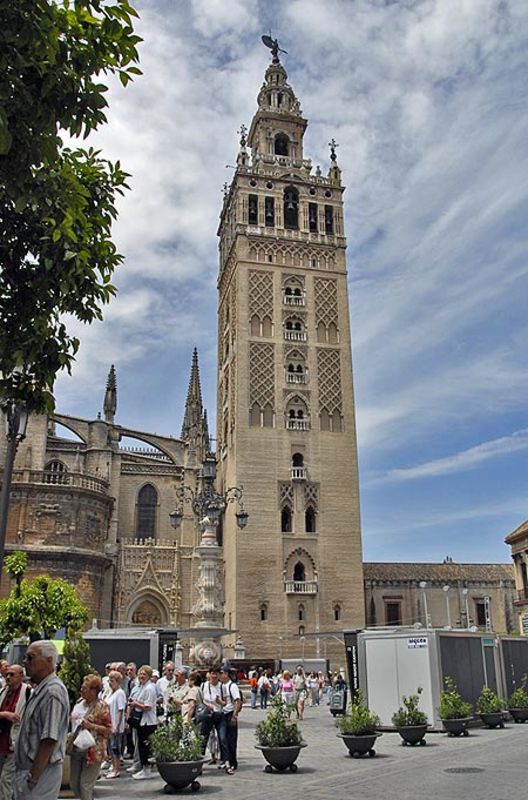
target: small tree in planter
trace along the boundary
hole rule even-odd
[[[370,711],[363,698],[362,694],[360,691],[352,701],[346,713],[336,721],[336,726],[341,732],[337,735],[342,738],[352,757],[364,756],[367,752],[372,758],[376,754],[373,745],[377,737],[381,735],[377,729],[380,723],[379,717]]]
[[[426,713],[418,708],[422,687],[418,687],[416,693],[408,697],[402,696],[402,704],[392,718],[393,725],[396,727],[402,739],[402,745],[408,744],[413,745],[419,743],[421,746],[427,744],[424,738],[428,725],[428,718]]]
[[[190,785],[194,792],[201,787],[197,777],[201,776],[204,760],[202,753],[202,738],[195,724],[183,723],[181,716],[175,716],[166,724],[160,724],[149,739],[152,754],[156,760],[161,777],[166,781],[167,785],[175,789],[180,789]]]
[[[448,676],[444,679],[446,688],[440,694],[440,700],[439,715],[449,736],[469,735],[467,728],[468,723],[471,719],[472,707],[470,703],[463,700],[452,677]]]
[[[497,726],[504,729],[503,712],[504,701],[490,688],[484,685],[476,704],[476,709],[483,723],[490,728],[496,728]]]
[[[280,697],[276,696],[272,699],[270,709],[265,719],[259,723],[255,731],[255,735],[258,743],[256,747],[262,751],[264,757],[268,763],[265,770],[270,773],[273,767],[280,771],[288,769],[293,772],[298,771],[295,762],[302,748],[306,746],[297,723],[290,721],[289,716],[291,711]]]
[[[508,701],[508,708],[512,717],[516,723],[524,723],[528,718],[528,692],[526,691],[526,687],[528,676],[525,674],[522,679],[520,687],[514,690]]]

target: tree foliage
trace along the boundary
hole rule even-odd
[[[16,637],[27,636],[32,642],[41,639],[52,639],[59,629],[64,628],[70,637],[80,630],[89,618],[88,611],[81,601],[75,588],[68,581],[61,579],[53,579],[46,575],[41,575],[31,580],[20,577],[8,598],[0,602],[0,642],[6,644]]]
[[[60,677],[67,689],[72,706],[79,697],[83,678],[87,675],[95,672],[90,661],[90,648],[80,632],[76,632],[67,638],[64,645],[63,658],[60,669]]]
[[[110,281],[116,266],[123,261],[111,238],[111,225],[116,216],[116,197],[126,189],[126,175],[119,162],[111,163],[92,148],[73,149],[63,144],[60,134],[85,137],[107,120],[105,114],[107,88],[99,76],[117,74],[124,86],[139,72],[137,45],[140,39],[133,31],[133,19],[137,14],[126,0],[0,0],[0,393],[24,404],[29,410],[50,411],[54,407],[51,391],[58,370],[70,369],[80,342],[65,329],[64,314],[86,323],[102,317],[101,307],[116,293]]]

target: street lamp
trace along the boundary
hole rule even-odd
[[[180,505],[168,515],[172,528],[179,528],[184,516],[183,503],[190,503],[193,511],[198,520],[202,533],[201,546],[217,546],[216,528],[229,503],[236,502],[236,522],[239,529],[245,528],[250,515],[245,511],[242,500],[243,494],[243,487],[229,487],[222,495],[214,490],[214,482],[216,475],[216,458],[210,454],[203,461],[201,473],[201,488],[198,492],[190,486],[184,485],[177,488],[177,496],[180,501]]]
[[[0,407],[5,416],[7,446],[0,495],[0,578],[2,572],[4,556],[10,492],[15,458],[18,445],[26,436],[28,417],[28,411],[13,400],[5,400]]]
[[[202,534],[197,550],[200,559],[198,588],[198,599],[191,610],[195,621],[193,628],[207,628],[212,630],[211,637],[218,638],[221,634],[223,619],[223,595],[221,553],[217,538],[217,529],[222,517],[230,503],[236,503],[236,522],[239,529],[245,528],[249,517],[242,503],[243,487],[230,487],[223,493],[217,492],[214,487],[216,472],[216,460],[214,455],[208,454],[204,460],[200,474],[200,484],[198,490],[186,485],[179,486],[176,493],[180,505],[168,515],[173,529],[181,525],[184,514],[183,507],[185,502],[190,504]],[[195,646],[195,654],[199,652]]]
[[[446,601],[447,619],[447,625],[448,629],[452,628],[451,620],[451,616],[449,600],[449,594],[450,586],[448,585],[444,585],[443,590],[445,594]]]
[[[427,628],[430,628],[430,621],[428,612],[426,591],[427,582],[422,580],[419,584],[422,591],[422,595],[424,608],[425,622]]]

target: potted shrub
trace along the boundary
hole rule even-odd
[[[522,680],[520,687],[514,690],[508,701],[508,706],[509,712],[516,723],[524,723],[528,718],[528,693],[526,690],[526,685],[528,677],[525,673]]]
[[[418,708],[422,688],[418,687],[416,693],[408,697],[402,696],[402,704],[392,717],[393,724],[402,738],[402,745],[426,745],[425,736],[428,725],[428,718],[426,713]]]
[[[449,736],[469,735],[467,728],[468,724],[471,720],[472,708],[471,704],[463,700],[452,677],[445,677],[445,684],[446,688],[440,694],[440,700],[439,715]]]
[[[272,699],[270,709],[265,719],[259,723],[255,731],[255,735],[258,743],[255,747],[261,750],[264,757],[268,763],[265,768],[265,772],[272,772],[273,768],[282,771],[288,769],[292,772],[296,772],[298,767],[295,763],[301,749],[307,745],[302,739],[301,733],[297,724],[289,719],[290,710],[279,695]]]
[[[504,728],[503,713],[503,702],[493,690],[487,686],[483,686],[481,693],[476,703],[476,709],[484,725],[490,728],[495,728],[497,727]]]
[[[152,753],[156,761],[161,777],[166,781],[166,793],[186,787],[190,784],[193,791],[200,789],[200,784],[197,778],[201,775],[204,761],[202,753],[202,739],[195,724],[183,723],[181,717],[175,715],[168,723],[158,725],[156,730],[149,739]]]
[[[343,739],[351,757],[359,757],[367,754],[371,757],[376,755],[373,746],[377,737],[382,735],[377,729],[380,723],[379,717],[370,711],[364,701],[362,694],[358,692],[345,714],[336,721],[336,726],[340,732],[338,736]]]

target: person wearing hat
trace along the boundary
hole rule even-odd
[[[222,691],[222,695],[225,701],[222,711],[222,718],[219,733],[222,759],[226,773],[230,775],[234,774],[238,766],[237,755],[238,723],[238,717],[242,704],[241,696],[238,686],[231,678],[231,674],[229,669],[222,669],[221,673]]]

